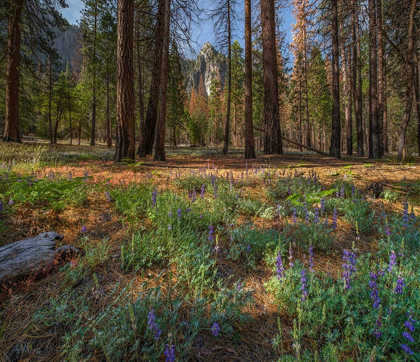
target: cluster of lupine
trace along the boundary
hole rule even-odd
[[[156,319],[153,308],[151,309],[148,315],[148,324],[149,330],[153,332],[155,341],[159,340],[160,334],[161,336],[162,331],[158,326],[156,323]]]
[[[351,279],[352,275],[356,272],[356,255],[353,251],[344,250],[342,258],[344,262],[342,266],[344,270],[343,273],[343,277],[345,284],[345,289],[349,290],[350,288],[351,290]]]
[[[378,309],[379,309],[381,299],[379,298],[379,294],[377,282],[378,278],[378,274],[374,273],[375,272],[370,272],[370,277],[369,286],[371,289],[371,297],[373,301],[373,308]]]
[[[307,200],[305,195],[304,198],[303,204],[305,216],[305,222],[308,223],[309,223],[309,212],[307,206]]]
[[[0,202],[0,212],[3,212],[4,210],[4,204],[1,200]]]
[[[293,260],[293,254],[291,245],[290,243],[289,250],[289,255],[288,260],[289,258],[289,266],[291,269],[294,265]]]
[[[303,268],[301,271],[301,280],[300,278],[301,285],[302,297],[302,301],[306,301],[308,295],[307,286],[307,281],[306,272]]]
[[[373,333],[377,339],[380,339],[382,335],[381,326],[382,328],[382,319],[380,315],[379,315],[376,321],[376,325],[374,330]]]
[[[386,217],[385,222],[385,227],[384,229],[387,236],[391,236],[391,229],[389,225],[388,219]]]
[[[214,228],[212,224],[209,225],[208,241],[213,242],[214,242]]]
[[[332,225],[333,229],[337,229],[337,223],[338,217],[336,208],[334,208],[333,213],[333,218]]]
[[[194,203],[196,200],[196,192],[194,188],[192,192],[191,193],[190,191],[188,196],[192,203]]]
[[[111,202],[112,200],[108,191],[106,191],[105,194],[107,201],[107,202]]]
[[[314,223],[317,224],[319,223],[319,208],[316,206],[315,205],[314,212]]]
[[[297,224],[297,209],[295,208],[293,208],[293,223],[296,224]]]
[[[175,362],[175,346],[173,345],[165,345],[165,349],[164,354],[166,358],[165,362]]]
[[[181,208],[178,208],[177,212],[177,216],[178,220],[181,219],[182,213],[182,212]]]
[[[87,231],[87,229],[85,225],[84,224],[81,230],[82,233],[86,233]]]
[[[407,355],[408,354],[413,354],[413,352],[408,344],[409,342],[413,343],[415,341],[414,340],[411,334],[412,333],[414,332],[414,325],[416,322],[412,317],[410,313],[407,313],[407,319],[404,324],[404,325],[406,329],[407,330],[402,333],[403,337],[407,340],[406,344],[402,344],[401,347]]]
[[[398,295],[402,295],[403,293],[403,289],[405,285],[405,282],[404,277],[403,279],[401,275],[398,275],[395,291],[396,294]]]
[[[218,323],[216,322],[212,325],[211,330],[212,334],[216,337],[218,336],[220,331],[220,327]]]
[[[157,193],[158,193],[157,189],[154,189],[152,193],[152,205],[155,206],[156,206],[157,200]]]
[[[201,199],[204,199],[205,187],[204,183],[203,185],[202,183],[201,190]]]
[[[285,273],[282,259],[281,252],[279,252],[277,257],[276,259],[277,277],[279,279],[283,278],[285,275]]]
[[[311,244],[309,247],[309,268],[310,272],[314,273],[314,264],[313,260],[314,254],[313,247]]]
[[[395,265],[396,267],[396,257],[397,259],[395,252],[392,250],[391,252],[389,264],[388,268],[388,272],[392,272],[394,267]]]
[[[408,202],[406,199],[403,204],[403,226],[405,227],[409,227],[409,221],[408,206]]]

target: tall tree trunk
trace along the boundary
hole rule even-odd
[[[96,47],[97,27],[98,7],[97,0],[95,0],[94,24],[93,35],[93,64],[92,87],[92,112],[91,135],[91,140],[90,145],[95,147],[96,131],[96,110],[97,106],[96,101]]]
[[[379,140],[379,145],[382,156],[384,153],[384,112],[386,99],[385,94],[385,78],[386,74],[385,65],[384,42],[383,37],[383,33],[379,29],[383,27],[382,4],[382,0],[377,0],[377,29],[378,51],[378,118]]]
[[[278,85],[278,79],[277,56],[275,30],[275,13],[274,0],[260,0],[262,29],[264,82],[264,128],[265,132],[264,139],[264,154],[283,154],[280,123],[279,108]]]
[[[307,45],[305,45],[304,52],[304,65],[303,63],[304,69],[303,67],[304,75],[304,80],[305,102],[306,132],[306,144],[307,146],[311,146],[310,128],[309,105],[308,84],[308,76],[307,67],[308,63],[307,54]]]
[[[245,0],[245,159],[252,159],[256,157],[255,152],[253,125],[253,114],[252,91],[252,31],[251,8],[251,0]]]
[[[49,62],[49,89],[48,108],[48,118],[49,126],[50,142],[51,144],[54,143],[53,131],[52,118],[52,68],[51,59]]]
[[[134,67],[133,58],[134,38],[133,34],[134,20],[134,0],[118,0],[117,35],[117,105],[116,105],[118,136],[116,146],[115,161],[119,162],[124,158],[135,159],[135,148],[134,89]]]
[[[357,157],[364,157],[364,139],[363,124],[362,101],[363,94],[362,89],[362,72],[361,49],[360,30],[358,20],[357,4],[356,0],[352,0],[352,30],[353,52],[353,93],[354,97],[355,113],[357,137]]]
[[[160,97],[159,106],[159,112],[156,133],[154,156],[154,161],[165,161],[165,154],[166,114],[168,80],[169,64],[170,27],[171,9],[171,0],[165,0],[164,36],[162,46],[163,46],[162,57],[162,63],[161,72],[162,70],[159,99]]]
[[[226,118],[225,122],[224,139],[223,154],[226,155],[228,151],[229,137],[230,116],[231,112],[231,102],[232,80],[232,76],[231,72],[232,68],[231,63],[232,58],[231,49],[231,45],[232,41],[231,36],[231,7],[230,0],[227,0],[228,14],[227,24],[228,26],[228,60],[227,58],[228,64],[228,86],[227,103]]]
[[[72,121],[71,103],[71,98],[70,85],[70,81],[68,78],[68,104],[69,118],[69,122],[70,140],[70,145],[72,145],[73,139]],[[69,76],[70,78],[70,75]]]
[[[142,145],[143,141],[145,127],[144,108],[144,102],[143,95],[144,97],[143,84],[143,69],[142,65],[143,63],[141,59],[140,35],[140,27],[141,21],[140,10],[138,6],[136,14],[136,43],[137,61],[137,65],[138,79],[137,77],[138,85],[139,112],[140,130],[140,135],[139,140]]]
[[[420,72],[420,65],[417,50],[415,53],[415,73],[414,80],[415,98],[416,104],[417,118],[418,138],[418,146],[419,156],[420,154],[420,83],[420,78],[419,80]]]
[[[145,122],[144,128],[142,131],[143,135],[137,152],[140,157],[144,157],[148,154],[152,153],[154,141],[158,112],[159,95],[160,89],[159,91],[161,77],[162,55],[163,45],[162,47],[164,27],[165,7],[165,0],[159,0],[156,29],[156,37],[154,53],[154,63],[152,73],[152,78],[150,88],[149,99]]]
[[[416,0],[412,0],[411,5],[410,16],[408,24],[408,29],[407,33],[408,43],[406,57],[406,74],[407,78],[406,95],[406,101],[404,114],[403,121],[400,128],[398,143],[398,159],[402,160],[403,158],[405,146],[407,128],[410,120],[412,110],[414,87],[414,79],[415,67],[414,58],[415,60],[414,49],[415,38],[414,31],[415,14],[416,4]]]
[[[11,4],[9,8],[8,30],[7,51],[7,63],[6,86],[5,126],[3,140],[9,142],[21,142],[19,126],[19,101],[20,79],[20,58],[21,36],[20,24],[23,2],[23,0],[10,1]]]
[[[330,151],[329,153],[331,157],[341,158],[341,154],[340,150],[341,144],[341,134],[340,111],[340,104],[339,81],[340,76],[339,63],[339,48],[338,25],[338,0],[331,0],[332,22],[332,92],[333,98],[332,121],[332,127]]]
[[[369,68],[370,72],[369,93],[369,158],[378,159],[382,157],[381,145],[378,99],[378,84],[377,51],[377,31],[376,20],[377,22],[376,13],[376,0],[369,0],[369,51],[370,55]]]
[[[108,148],[112,148],[112,129],[110,113],[110,106],[109,85],[109,81],[110,83],[109,74],[109,60],[107,56],[106,63],[106,117],[107,137],[107,146]]]
[[[346,107],[346,127],[347,151],[347,155],[353,155],[353,121],[352,92],[352,82],[353,84],[351,69],[351,50],[349,45],[347,52],[346,66],[346,70],[347,86],[346,85],[347,93],[347,98],[348,96]]]

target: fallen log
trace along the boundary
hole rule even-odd
[[[35,275],[52,267],[55,262],[68,258],[71,256],[79,254],[81,249],[68,245],[63,246],[57,249],[56,245],[56,241],[61,241],[63,236],[54,232],[46,232],[35,237],[11,243],[0,248],[0,285],[5,282],[30,275]]]
[[[281,135],[282,140],[296,145],[300,147],[305,148],[309,150],[322,155],[326,157],[328,157],[335,158],[331,156],[328,153],[321,151],[309,146],[307,146],[298,142],[290,140],[282,136]],[[261,132],[265,133],[266,132],[262,129],[254,126],[253,128]]]

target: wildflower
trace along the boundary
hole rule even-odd
[[[86,233],[87,231],[87,229],[85,225],[84,224],[81,230],[82,233]]]
[[[337,229],[337,212],[336,208],[334,208],[333,213],[333,220],[332,225],[333,229]]]
[[[289,250],[289,258],[288,256],[289,262],[289,266],[291,269],[294,265],[293,261],[293,257],[291,245],[290,243]]]
[[[281,254],[281,252],[279,252],[276,260],[277,274],[277,278],[280,279],[284,277],[285,275],[282,259]]]
[[[302,268],[301,275],[301,280],[300,278],[301,283],[302,299],[302,301],[305,301],[307,299],[308,293],[306,289],[307,285],[306,271],[303,269]]]
[[[181,208],[178,208],[177,214],[177,218],[180,219],[182,215],[182,211]]]
[[[217,195],[218,187],[215,183],[214,188],[214,198],[217,199]]]
[[[220,327],[218,323],[216,322],[212,325],[211,330],[212,334],[216,337],[218,336],[220,331]]]
[[[319,223],[319,208],[316,206],[314,209],[314,223],[317,224]]]
[[[168,227],[168,231],[172,230],[172,225],[169,224]]]
[[[327,216],[324,221],[324,226],[327,227],[329,226],[329,222]]]
[[[71,170],[68,174],[68,180],[72,180],[73,176],[72,178],[72,173]]]
[[[413,353],[413,352],[408,345],[404,344],[402,344],[401,347],[404,351],[407,355],[408,354],[412,355]]]
[[[205,198],[204,197],[205,190],[205,186],[206,185],[202,184],[201,189],[201,199]]]
[[[320,202],[321,204],[321,212],[324,213],[325,211],[325,199],[326,198],[322,197]]]
[[[345,284],[345,289],[349,290],[351,287],[350,282],[351,284],[351,277],[356,271],[356,255],[353,251],[344,250],[343,256],[342,258],[345,262],[342,266],[344,270],[343,273],[343,277]]]
[[[305,222],[308,223],[309,223],[309,213],[307,207],[306,195],[305,197],[304,195],[304,200],[303,204],[305,215]]]
[[[172,211],[169,211],[168,214],[169,218],[172,218],[173,216],[173,215]]]
[[[14,202],[12,198],[10,198],[8,204],[9,206],[10,204],[10,206],[14,204]]]
[[[403,225],[404,227],[408,227],[409,225],[409,221],[408,206],[408,202],[406,199],[403,204]]]
[[[251,246],[249,243],[247,246],[247,252],[250,252]]]
[[[414,340],[412,336],[409,332],[403,332],[403,334],[402,334],[404,338],[408,340],[410,342],[414,342]]]
[[[214,240],[214,235],[213,237],[214,232],[214,228],[212,224],[209,225],[208,241],[213,242]]]
[[[382,335],[381,329],[382,325],[382,320],[380,316],[378,316],[378,318],[376,322],[376,326],[373,333],[376,337],[379,340]]]
[[[105,193],[107,201],[107,202],[111,202],[112,200],[108,191],[105,192]]]
[[[155,188],[152,193],[152,205],[154,206],[156,205],[157,197],[157,191]]]
[[[162,330],[158,328],[157,323],[156,325],[156,320],[155,316],[154,311],[155,310],[151,309],[148,315],[148,324],[149,330],[153,332],[155,337],[153,338],[157,341],[159,338],[162,332]]]
[[[293,223],[296,224],[297,224],[297,209],[295,208],[293,208]]]
[[[405,285],[405,280],[399,274],[396,285],[395,292],[398,295],[402,295],[403,293],[403,289]]]
[[[415,221],[416,219],[415,213],[414,212],[414,208],[413,207],[411,208],[410,219]]]
[[[4,204],[1,200],[0,202],[0,211],[1,213],[4,209]]]
[[[380,303],[379,293],[377,283],[376,281],[378,277],[378,275],[372,272],[370,272],[370,279],[369,285],[371,289],[371,297],[373,301],[373,308],[378,309],[379,309]]]
[[[314,268],[313,257],[314,256],[313,247],[311,244],[309,247],[309,268],[310,272],[314,272]]]
[[[385,232],[387,236],[391,236],[391,230],[387,219],[386,218],[385,227]]]
[[[342,199],[345,195],[345,188],[346,187],[342,186],[340,196]]]
[[[412,333],[414,331],[414,327],[412,322],[410,321],[405,321],[404,326]]]
[[[393,268],[396,264],[396,255],[394,251],[392,250],[391,252],[389,265],[388,270],[388,272],[392,272]]]
[[[166,358],[165,362],[175,362],[175,347],[174,345],[168,346],[170,345],[165,345],[165,349],[164,354]]]

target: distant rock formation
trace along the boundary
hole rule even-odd
[[[225,56],[217,51],[209,42],[204,44],[195,61],[193,61],[189,70],[187,73],[187,89],[189,93],[194,88],[197,93],[201,75],[203,79],[206,95],[210,97],[210,89],[213,75],[219,73],[220,75],[222,90],[223,88],[227,70],[227,64]]]
[[[65,31],[56,31],[56,37],[54,41],[54,46],[57,52],[60,57],[60,66],[61,70],[65,70],[67,62],[70,66],[80,46],[78,39],[80,35],[80,30],[78,26],[72,25]]]

